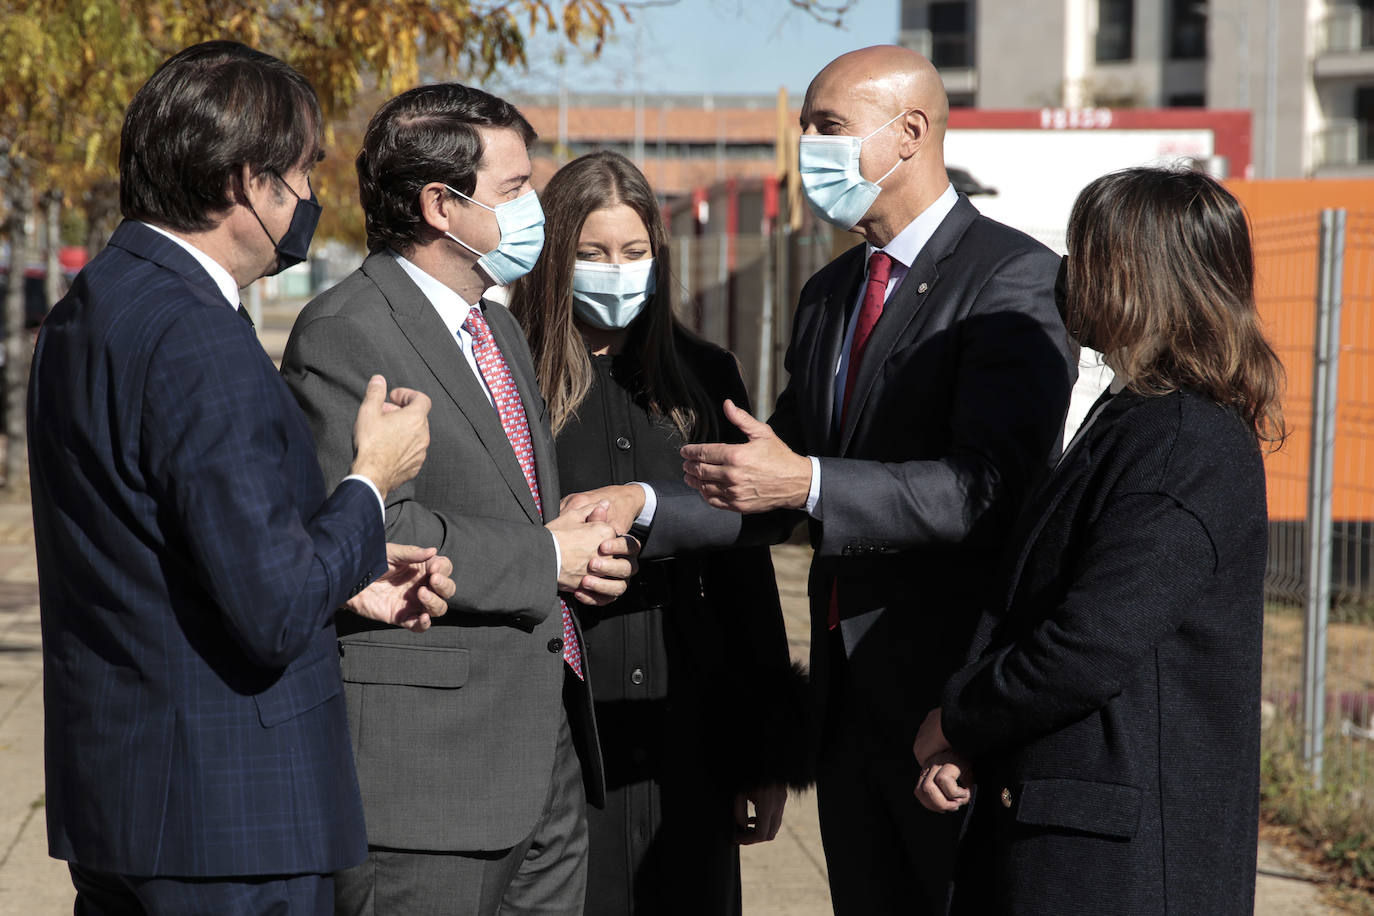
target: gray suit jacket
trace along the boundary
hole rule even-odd
[[[369,376],[381,372],[391,387],[406,386],[431,396],[431,441],[426,462],[416,478],[387,495],[386,536],[392,542],[435,547],[453,563],[457,591],[446,614],[424,635],[372,625],[352,615],[339,615],[340,649],[350,723],[371,844],[403,849],[468,850],[507,848],[532,832],[549,790],[565,691],[554,545],[495,411],[442,319],[390,253],[370,255],[359,270],[306,306],[296,321],[283,358],[282,373],[312,425],[325,477],[334,482],[346,475],[353,457],[353,420]],[[556,515],[561,494],[546,409],[521,329],[504,306],[486,302],[485,315],[521,393],[530,427],[544,514]],[[568,709],[590,799],[600,805],[604,783],[586,682],[567,688]]]
[[[1019,506],[1055,456],[1076,368],[1052,295],[1059,258],[1026,235],[982,216],[962,195],[891,295],[870,338],[842,429],[834,420],[834,373],[865,269],[865,246],[852,248],[811,277],[801,294],[786,360],[790,378],[769,422],[790,448],[821,459],[820,518],[809,520],[814,554],[809,586],[812,614],[812,678],[820,714],[828,680],[828,612],[832,583],[837,589],[843,641],[854,683],[880,742],[907,750],[925,713],[938,703],[939,688],[963,659],[979,604],[979,593]],[[743,517],[710,508],[686,485],[668,482],[659,487],[658,511],[643,554],[646,558],[710,546],[778,540],[806,516],[796,511]]]

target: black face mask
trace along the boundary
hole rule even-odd
[[[309,199],[301,198],[280,175],[275,175],[297,200],[288,229],[279,240],[273,239],[255,210],[249,205],[268,237],[273,242],[277,257],[277,263],[266,275],[271,276],[306,260],[310,244],[322,211],[312,187]]]

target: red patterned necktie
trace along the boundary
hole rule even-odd
[[[478,306],[473,306],[462,326],[473,337],[473,350],[481,374],[495,402],[502,426],[517,458],[536,506],[542,516],[542,506],[529,427],[520,394],[514,382],[508,365],[495,342],[489,327]],[[580,680],[584,678],[580,649],[570,610],[560,596],[563,634],[563,658]]]
[[[857,378],[859,368],[872,332],[882,312],[892,268],[892,257],[881,251],[874,251],[869,259],[866,284],[856,323],[848,361],[841,415],[841,427],[843,427]],[[828,628],[834,630],[839,624],[837,585],[833,583],[828,616]]]
[[[881,251],[874,251],[868,262],[868,271],[864,294],[856,322],[847,368],[841,418],[842,427],[847,415],[847,410],[869,338],[882,312],[892,266],[892,257]]]

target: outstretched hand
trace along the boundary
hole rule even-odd
[[[452,564],[448,558],[437,555],[437,549],[387,543],[388,571],[348,601],[345,606],[360,616],[421,633],[431,627],[432,619],[443,615],[447,610],[447,601],[457,590],[451,578]]]
[[[806,505],[811,479],[811,462],[807,457],[796,454],[777,436],[769,425],[756,419],[728,399],[723,403],[726,418],[747,437],[747,442],[740,444],[713,443],[685,445],[681,450],[685,482],[697,490],[711,506],[747,514],[758,513],[780,508],[800,509]]]

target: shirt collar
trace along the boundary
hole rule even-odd
[[[870,258],[874,251],[882,250],[904,266],[909,269],[925,245],[957,202],[958,196],[952,185],[948,185],[943,193],[921,213],[909,223],[881,250],[869,245],[867,253]]]
[[[167,238],[188,252],[207,272],[225,298],[231,308],[237,309],[240,304],[240,298],[238,285],[227,269],[207,254],[186,240],[160,227],[143,221],[141,224]]]
[[[392,251],[391,254],[402,269],[409,275],[429,301],[451,333],[456,335],[473,306],[446,285],[398,253]]]

